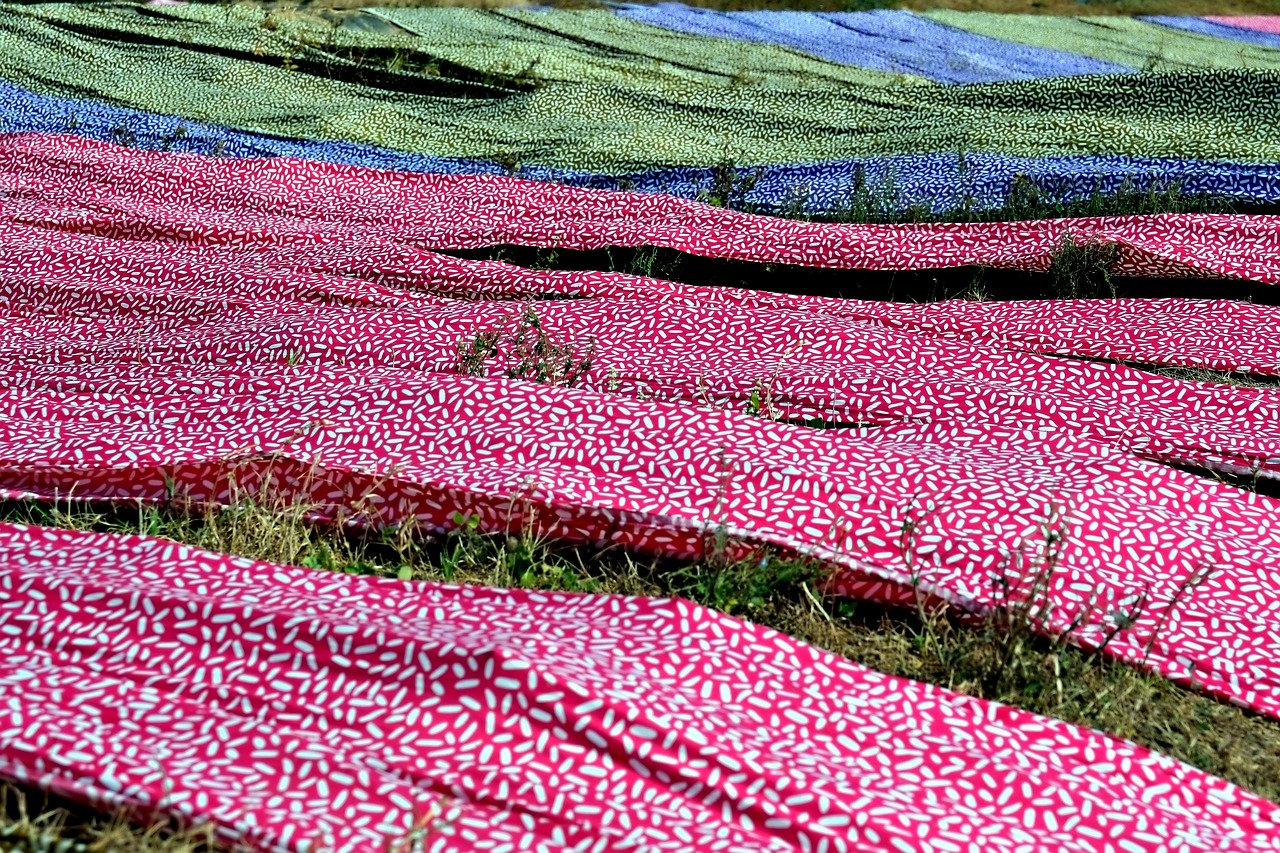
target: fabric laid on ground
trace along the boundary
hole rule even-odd
[[[603,10],[559,9],[548,11],[526,11],[518,9],[372,8],[367,12],[413,33],[415,38],[399,41],[403,48],[482,75],[574,82],[584,80],[660,90],[667,86],[696,84],[714,87],[769,86],[793,88],[904,85],[923,85],[927,82],[909,70],[846,63],[835,57],[807,55],[779,46],[745,44],[735,39],[696,37]],[[228,24],[228,15],[234,15],[234,25],[252,28],[260,25],[261,14],[253,10],[215,14],[199,6],[174,9],[169,18],[183,22]]]
[[[1187,851],[1275,851],[1280,808],[1234,786],[1123,740],[919,683],[883,675],[778,634],[681,601],[494,590],[332,575],[217,555],[161,540],[0,525],[0,588],[23,594],[0,597],[0,775],[89,802],[214,823],[222,840],[273,850],[368,851],[416,834],[423,850],[569,849],[722,850],[958,850],[980,837],[986,849],[1024,849],[1029,837],[1060,850],[1093,850],[1099,838],[1136,852],[1163,849],[1172,837]]]
[[[1280,307],[1218,300],[1171,299],[1167,300],[1044,300],[1021,302],[984,302],[952,301],[928,304],[862,303],[840,312],[877,319],[891,326],[971,341],[995,343],[1018,349],[1152,365],[1167,365],[1280,377],[1280,337],[1276,336]]]
[[[102,360],[186,364],[308,363],[361,369],[387,367],[454,372],[463,364],[458,351],[493,333],[501,345],[467,369],[498,374],[519,368],[518,337],[534,333],[527,313],[555,346],[570,348],[564,358],[590,363],[579,382],[595,389],[744,410],[752,405],[776,417],[871,425],[947,420],[1051,429],[1102,440],[1147,458],[1265,476],[1280,476],[1280,389],[1245,389],[1178,381],[1125,368],[1023,354],[998,347],[1006,325],[1034,329],[1037,315],[1055,329],[1095,315],[1136,335],[1134,303],[1119,303],[1107,315],[1086,304],[1054,322],[1051,311],[970,311],[796,298],[790,307],[731,303],[732,294],[703,302],[625,296],[563,299],[593,289],[595,274],[570,275],[543,285],[535,272],[524,285],[531,301],[487,300],[481,280],[502,275],[476,262],[459,263],[476,284],[457,291],[457,275],[443,270],[417,277],[409,292],[354,277],[361,266],[405,280],[405,267],[358,251],[341,260],[330,257],[325,273],[305,250],[280,261],[251,251],[91,238],[30,229],[0,230],[0,320],[9,333],[0,350],[4,363],[88,365]],[[1196,328],[1186,312],[1156,317],[1147,348],[1160,353],[1188,343],[1183,359],[1196,357]],[[1221,340],[1234,329],[1229,315],[1199,317],[1199,336]],[[967,335],[989,343],[946,340],[934,335],[968,319]],[[1240,326],[1275,321],[1280,310],[1242,311]],[[928,329],[931,335],[886,328],[882,324]],[[1262,332],[1273,357],[1280,343]],[[511,268],[507,274],[519,281],[527,271]],[[437,258],[416,265],[430,271]],[[601,291],[618,290],[606,279]]]
[[[1280,34],[1280,16],[1207,16],[1207,20],[1229,26],[1254,30],[1259,32]]]
[[[1260,31],[1226,23],[1221,23],[1217,20],[1203,17],[1162,15],[1164,16],[1143,16],[1142,20],[1219,38],[1247,42],[1273,48],[1280,48],[1280,29],[1273,33]]]
[[[618,14],[631,19],[690,33],[786,46],[837,62],[884,71],[923,76],[941,83],[976,83],[1065,75],[1122,73],[1134,69],[1061,50],[1028,47],[1013,42],[976,36],[904,11],[882,10],[856,13],[818,13],[799,11],[741,11],[725,12],[686,6],[678,3],[624,4]],[[404,17],[396,10],[393,21]]]
[[[269,28],[220,26],[215,19],[226,7],[194,6],[212,18],[179,38],[148,35],[161,21],[136,7],[57,3],[2,7],[0,42],[0,78],[48,94],[70,97],[93,95],[118,105],[289,137],[344,140],[449,158],[468,158],[614,174],[644,171],[659,166],[802,163],[918,153],[989,151],[1017,157],[1112,156],[1280,163],[1280,115],[1266,107],[1280,97],[1280,72],[1261,69],[1068,77],[963,86],[898,84],[850,89],[846,86],[694,85],[656,87],[595,80],[524,80],[477,80],[474,71],[432,74],[376,69],[357,74],[353,60],[273,37]],[[1170,27],[1141,26],[1176,34]],[[327,30],[315,34],[322,48]]]
[[[1280,70],[1280,48],[1222,38],[1120,15],[1079,17],[935,10],[925,13],[926,17],[968,32],[1031,46],[1064,50],[1147,71],[1254,68]]]
[[[271,317],[288,305],[334,304],[392,309],[437,304],[415,293],[464,300],[529,300],[565,298],[619,301],[647,300],[700,309],[740,308],[799,313],[802,325],[810,315],[871,322],[933,335],[1017,349],[1140,364],[1177,366],[1272,376],[1280,375],[1280,339],[1271,332],[1280,322],[1280,307],[1218,300],[1042,300],[1026,302],[948,302],[913,304],[817,297],[720,286],[692,286],[610,272],[527,269],[499,262],[467,260],[409,248],[381,245],[267,248],[203,246],[180,251],[171,243],[137,243],[10,225],[0,231],[5,309],[19,315],[102,313],[114,305],[126,317],[143,305],[158,304],[169,311],[226,320],[230,309],[245,310],[257,303]],[[44,345],[40,358],[55,358],[55,338],[42,337],[23,346]]]
[[[1126,277],[1227,277],[1280,284],[1280,217],[1227,215],[1167,215],[966,224],[836,225],[760,217],[662,195],[597,191],[495,176],[452,176],[405,174],[294,160],[245,161],[158,152],[140,152],[75,137],[16,134],[0,138],[0,218],[114,237],[225,243],[254,240],[284,245],[325,241],[389,242],[429,249],[469,249],[507,244],[582,249],[616,246],[657,246],[709,257],[847,269],[928,269],[967,266],[1045,270],[1064,242],[1114,244],[1119,251],[1112,272]]]
[[[104,362],[93,366],[6,368],[0,403],[0,494],[12,498],[232,501],[245,494],[314,507],[318,515],[380,525],[414,519],[425,531],[452,528],[458,513],[475,518],[482,531],[521,529],[560,539],[616,544],[671,556],[697,556],[717,537],[815,555],[843,567],[832,579],[831,592],[902,604],[917,589],[977,612],[1024,598],[1044,608],[1044,631],[1068,631],[1075,641],[1269,715],[1280,716],[1280,563],[1280,502],[1136,458],[1059,431],[952,422],[852,431],[822,431],[693,406],[515,381],[389,370],[279,365],[189,368]],[[909,521],[918,527],[908,549],[902,529]],[[1045,541],[1063,543],[1049,555]]]
[[[1123,192],[1148,193],[1174,189],[1184,195],[1253,204],[1280,202],[1280,164],[1250,164],[1151,158],[1095,157],[1021,158],[980,152],[960,156],[952,154],[903,155],[816,163],[754,166],[742,169],[736,202],[771,211],[803,210],[826,214],[850,208],[863,193],[868,201],[896,211],[919,206],[938,213],[967,207],[978,210],[997,209],[1030,190],[1043,202],[1062,204]],[[493,162],[472,159],[442,158],[347,142],[287,139],[119,107],[96,101],[46,96],[0,82],[0,131],[69,134],[138,148],[234,157],[289,157],[400,171],[452,174],[507,174],[508,168]],[[516,176],[591,188],[656,192],[695,199],[720,191],[725,175],[715,167],[665,167],[620,176],[515,164]]]

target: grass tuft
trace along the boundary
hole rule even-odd
[[[489,375],[495,367],[508,378],[528,380],[559,387],[573,387],[589,372],[594,358],[595,343],[590,339],[586,344],[558,343],[547,334],[535,310],[530,306],[525,306],[514,316],[507,319],[494,328],[479,331],[471,338],[457,341],[455,371],[461,375],[482,376]]]

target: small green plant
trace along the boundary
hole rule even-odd
[[[573,387],[583,379],[591,368],[594,356],[594,339],[583,346],[556,342],[547,334],[537,313],[531,306],[525,306],[515,317],[507,319],[496,328],[479,331],[473,337],[457,341],[455,371],[462,375],[482,376],[490,374],[493,364],[507,378],[527,380],[560,387]]]
[[[169,133],[161,137],[160,142],[160,150],[165,151],[170,151],[175,144],[180,140],[184,139],[189,134],[187,129],[184,125],[179,124]]]
[[[138,139],[137,134],[125,124],[120,124],[112,127],[109,132],[110,140],[114,143],[123,147],[132,148],[136,146]]]
[[[1112,276],[1119,257],[1119,247],[1115,244],[1092,239],[1079,242],[1072,233],[1067,232],[1051,259],[1049,272],[1053,280],[1055,296],[1060,299],[1086,299],[1107,296],[1115,299],[1117,292]]]
[[[746,212],[754,212],[754,207],[749,200],[750,193],[754,190],[763,176],[763,169],[758,167],[753,169],[743,169],[731,161],[723,161],[712,170],[711,182],[709,186],[699,191],[698,200],[716,206]]]

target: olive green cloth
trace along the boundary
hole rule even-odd
[[[1022,156],[1105,154],[1260,162],[1280,160],[1280,72],[1250,70],[1075,77],[943,87],[912,79],[889,83],[873,72],[853,83],[817,74],[808,86],[776,79],[722,80],[712,58],[695,71],[675,63],[676,42],[689,38],[688,56],[699,55],[701,37],[664,33],[651,52],[665,56],[631,81],[621,73],[629,64],[640,66],[636,51],[596,64],[586,58],[604,50],[598,41],[572,61],[581,80],[551,69],[567,67],[567,47],[546,52],[557,60],[525,66],[543,37],[557,44],[607,30],[620,44],[623,31],[585,14],[563,18],[554,37],[541,30],[514,48],[514,40],[458,48],[484,27],[529,31],[526,13],[466,13],[416,19],[415,32],[392,36],[269,19],[261,11],[212,6],[156,7],[49,4],[0,7],[0,78],[53,96],[97,98],[120,105],[284,136],[355,141],[428,154],[618,173],[668,165],[793,163],[901,153],[990,151]],[[512,73],[493,65],[509,53]],[[498,58],[482,63],[486,50]]]

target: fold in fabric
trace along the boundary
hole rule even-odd
[[[1179,311],[1179,300],[1154,315],[1155,339],[1142,337],[1143,303],[1033,303],[1010,307],[916,306],[777,296],[734,290],[709,295],[664,283],[587,273],[547,278],[530,271],[425,255],[414,264],[352,246],[345,257],[300,249],[265,255],[247,248],[123,241],[0,226],[0,317],[9,333],[0,350],[5,363],[91,365],[106,360],[174,364],[294,363],[455,371],[463,348],[485,333],[506,334],[508,350],[529,310],[549,341],[590,364],[577,381],[598,390],[745,410],[753,404],[775,417],[870,425],[945,420],[1032,426],[1102,440],[1147,458],[1267,477],[1280,477],[1280,391],[1183,382],[1122,367],[1016,353],[996,345],[1013,325],[1034,336],[1038,318],[1059,336],[1084,340],[1086,353],[1108,338],[1122,342],[1107,353],[1123,352],[1126,336],[1156,355],[1175,349],[1195,357],[1195,311]],[[1274,359],[1280,344],[1269,331],[1280,310],[1229,304],[1220,315],[1199,313],[1199,335],[1227,349],[1237,325],[1243,333],[1235,367],[1247,362],[1249,323]],[[503,353],[468,369],[500,374],[518,368],[519,356]],[[493,291],[505,278],[524,288],[525,302]],[[369,270],[400,280],[400,289],[358,277]],[[954,328],[961,328],[974,343],[945,337]],[[1096,317],[1102,332],[1074,324]]]
[[[1185,850],[1276,850],[1277,807],[1224,782],[1125,741],[939,688],[880,674],[778,634],[684,602],[481,589],[332,575],[222,556],[159,540],[1,525],[0,588],[24,592],[0,599],[0,773],[77,799],[214,823],[222,840],[272,850],[367,851],[415,835],[423,850],[574,849],[719,850],[958,849],[980,837],[987,849],[1023,849],[1029,837],[1056,850],[1089,850],[1100,837],[1131,850],[1159,850],[1173,836]]]
[[[975,342],[997,343],[1010,348],[1132,363],[1198,368],[1280,377],[1280,341],[1275,332],[1280,316],[1279,307],[1229,301],[1180,299],[1136,300],[1043,300],[1020,302],[985,302],[953,301],[925,304],[865,303],[846,307],[841,313],[875,319],[894,327]]]

